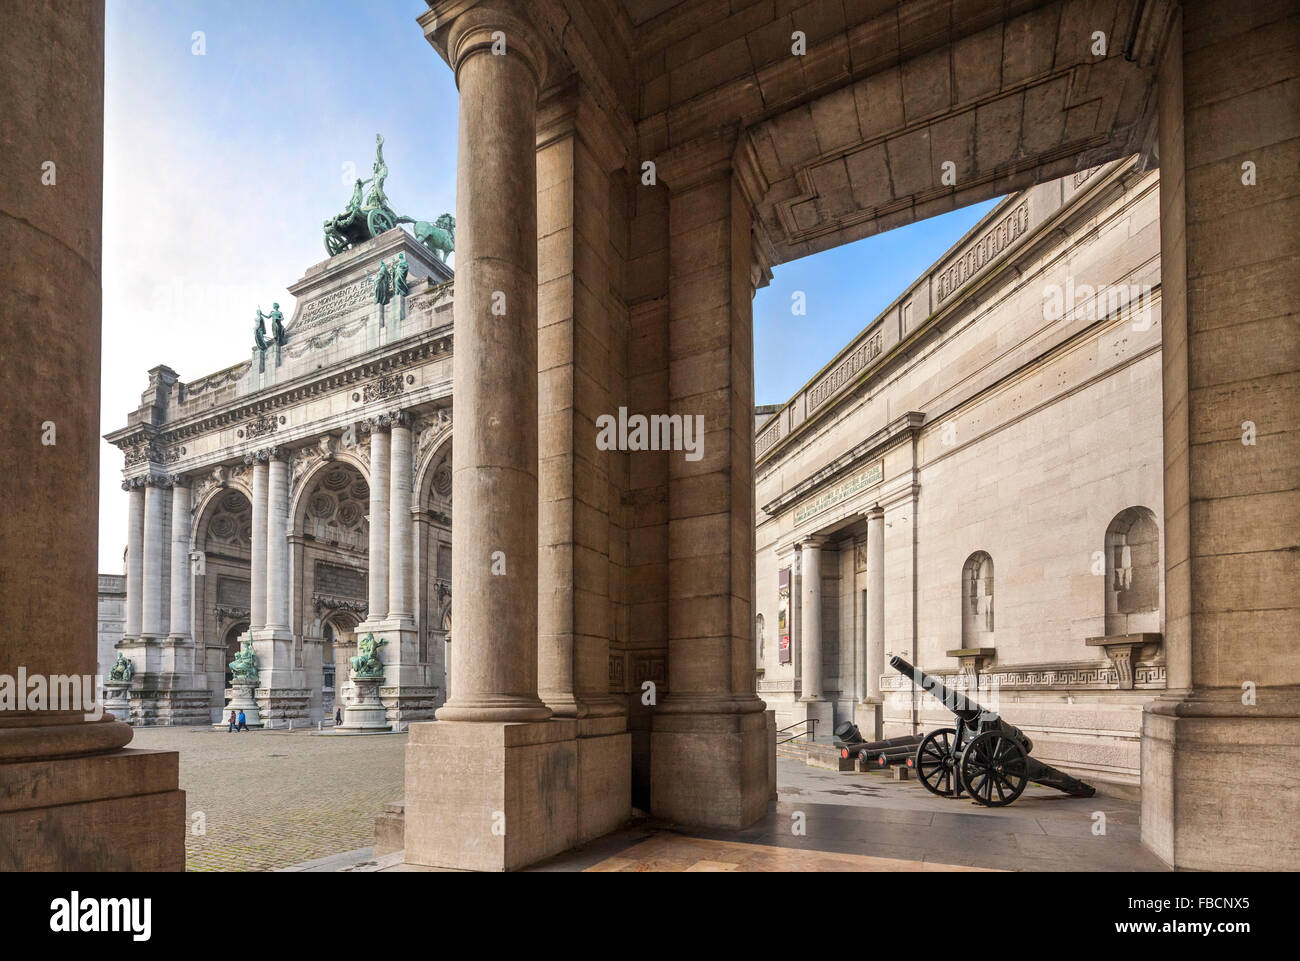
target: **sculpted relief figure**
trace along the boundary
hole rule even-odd
[[[386,644],[386,640],[375,640],[372,632],[358,641],[358,655],[350,658],[351,670],[359,677],[377,677],[383,675],[383,665],[378,656],[378,648]]]
[[[256,657],[252,648],[251,641],[246,638],[241,649],[229,665],[234,680],[244,680],[254,682],[258,682],[258,673],[256,665]]]
[[[266,318],[258,307],[256,312],[255,329],[254,334],[256,350],[265,351],[269,345],[266,336],[265,322]]]
[[[130,681],[134,673],[134,668],[133,664],[123,653],[119,652],[115,663],[109,674],[109,681]]]

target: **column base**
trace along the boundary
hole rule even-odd
[[[185,870],[185,793],[178,789],[178,753],[124,749],[105,754],[52,760],[35,759],[0,764],[0,871],[100,871],[104,872],[177,871]]]
[[[568,720],[517,723],[442,721],[412,724],[406,753],[405,856],[406,863],[466,870],[498,871],[515,870],[564,851],[577,843],[579,769],[576,722]]]
[[[386,712],[387,722],[395,732],[406,731],[412,722],[433,720],[435,711],[440,701],[440,691],[432,682],[430,665],[419,662],[419,634],[411,618],[390,618],[364,621],[354,630],[358,637],[371,633],[388,643],[379,649],[379,656],[384,665],[384,673],[378,695]]]
[[[1295,759],[1300,755],[1300,688],[1257,688],[1257,704],[1243,706],[1241,689],[1172,691],[1149,703],[1143,711],[1141,746],[1141,842],[1174,869],[1226,871],[1255,870],[1292,870],[1300,860],[1300,792],[1296,791]]]
[[[137,727],[205,725],[210,722],[211,695],[205,684],[206,677],[189,674],[146,673],[133,676],[128,694],[128,715],[122,719]]]
[[[255,695],[262,724],[265,729],[303,728],[311,726],[311,691],[305,680],[305,672],[295,663],[295,639],[292,632],[279,628],[265,628],[249,632],[256,657],[259,680]]]
[[[625,715],[590,717],[577,720],[577,737],[576,742],[578,775],[577,796],[577,844],[592,840],[619,828],[629,820],[631,813],[631,735],[628,731]]]
[[[870,740],[883,740],[883,699],[867,697],[853,706],[853,722],[859,729],[865,739]]]
[[[659,710],[652,716],[651,745],[651,814],[685,825],[738,830],[752,825],[766,815],[770,796],[768,765],[771,751],[767,720],[761,701],[753,700],[758,709],[734,713],[693,713]],[[664,707],[672,700],[669,694]]]
[[[834,702],[819,696],[815,697],[803,696],[797,703],[797,709],[801,714],[801,720],[815,720],[815,725],[805,725],[809,736],[818,738],[827,739],[833,735],[834,719]]]

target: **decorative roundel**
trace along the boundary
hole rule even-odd
[[[234,491],[230,491],[223,497],[220,505],[222,510],[237,514],[247,511],[249,507],[247,500],[241,493]]]
[[[309,502],[309,511],[312,516],[323,519],[331,517],[337,508],[337,502],[331,494],[321,491],[313,495]]]
[[[368,503],[369,497],[369,488],[367,482],[363,479],[357,479],[352,486],[350,492],[351,497],[361,502]]]
[[[239,538],[241,543],[247,544],[251,545],[252,539],[252,530],[251,523],[252,522],[240,525]]]
[[[452,476],[450,468],[445,462],[435,470],[432,482],[435,491],[440,495],[445,497],[451,495],[452,485]]]
[[[322,480],[322,486],[331,491],[340,491],[347,487],[352,480],[353,475],[348,469],[341,467],[327,473]]]
[[[338,512],[337,518],[340,524],[347,528],[351,528],[359,524],[363,517],[363,511],[360,505],[353,501],[347,501],[340,505]]]
[[[361,397],[360,392],[354,392],[351,399],[355,402],[360,401]]]
[[[212,520],[209,526],[210,535],[222,540],[230,540],[234,538],[238,529],[235,519],[229,515],[217,515]]]

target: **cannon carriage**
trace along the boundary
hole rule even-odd
[[[921,783],[934,794],[947,797],[968,795],[979,804],[991,807],[1004,806],[1016,801],[1030,782],[1050,787],[1075,797],[1092,797],[1095,793],[1095,788],[1031,757],[1032,741],[1020,730],[958,691],[954,691],[896,655],[889,660],[891,667],[910,678],[917,687],[938,697],[954,715],[955,727],[932,730],[921,741],[915,752],[914,766]]]

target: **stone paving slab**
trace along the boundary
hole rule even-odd
[[[180,752],[180,788],[186,792],[188,871],[252,871],[291,868],[311,870],[303,864],[368,848],[373,843],[374,819],[387,803],[403,797],[406,734],[377,737],[314,737],[309,730],[291,732],[261,731],[234,734],[197,728],[138,728],[130,746]],[[198,814],[203,813],[205,834],[193,834]],[[343,864],[357,859],[339,858]]]

